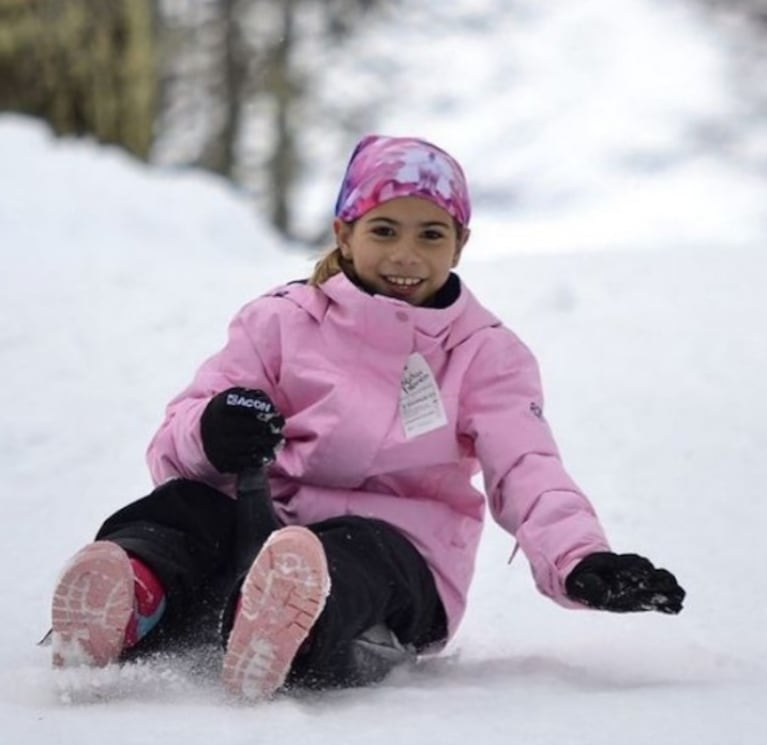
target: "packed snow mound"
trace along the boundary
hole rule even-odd
[[[88,139],[56,138],[46,125],[24,116],[0,115],[0,160],[3,164],[0,180],[0,219],[6,235],[39,257],[100,261],[108,254],[129,263],[149,262],[159,252],[176,255],[180,262],[193,261],[203,256],[208,260],[212,247],[218,250],[221,261],[246,259],[274,261],[284,247],[255,211],[251,201],[221,177],[191,169],[161,169],[142,163],[119,148],[101,146]],[[77,244],[78,252],[64,250],[69,244]]]

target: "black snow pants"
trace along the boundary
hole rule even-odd
[[[446,616],[430,570],[419,552],[399,531],[383,521],[355,516],[342,516],[306,526],[319,537],[327,556],[332,588],[324,609],[294,663],[287,684],[315,688],[359,685],[370,681],[368,675],[360,671],[354,662],[354,642],[367,630],[381,623],[392,630],[401,644],[418,651],[446,638]],[[232,611],[243,576],[236,562],[235,541],[237,517],[234,500],[201,482],[179,479],[167,483],[110,516],[99,529],[96,539],[113,541],[153,570],[166,591],[166,610],[157,626],[127,654],[132,658],[154,652],[224,646],[231,626]]]

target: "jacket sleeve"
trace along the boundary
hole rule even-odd
[[[495,328],[490,331],[464,382],[461,430],[473,440],[475,453],[481,463],[490,510],[496,522],[515,537],[529,561],[537,587],[545,595],[567,607],[584,607],[566,598],[564,581],[568,573],[582,557],[594,551],[610,550],[602,528],[591,504],[565,470],[552,434],[543,416],[543,401],[537,362],[528,349],[506,328]]]
[[[277,383],[280,365],[280,318],[274,304],[282,301],[266,297],[252,301],[242,309],[230,323],[226,345],[201,365],[190,384],[167,405],[163,422],[148,446],[147,463],[155,485],[179,477],[199,480],[232,494],[235,486],[233,477],[220,475],[208,461],[203,451],[199,422],[204,408],[214,395],[233,386],[262,389],[274,400],[278,408],[282,408]]]

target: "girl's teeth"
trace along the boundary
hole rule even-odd
[[[420,283],[421,279],[411,278],[405,278],[387,277],[388,281],[394,284],[405,286],[411,286]]]

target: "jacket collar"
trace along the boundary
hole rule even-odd
[[[322,321],[329,310],[334,306],[345,318],[367,320],[379,318],[383,322],[389,317],[408,321],[416,331],[433,338],[444,338],[444,346],[449,350],[480,329],[502,325],[499,320],[480,304],[458,277],[454,275],[460,284],[460,290],[454,302],[443,308],[434,308],[410,305],[405,301],[376,294],[370,294],[356,285],[344,273],[338,273],[316,288],[302,283],[291,284],[269,294],[288,298],[301,307],[318,321]]]

